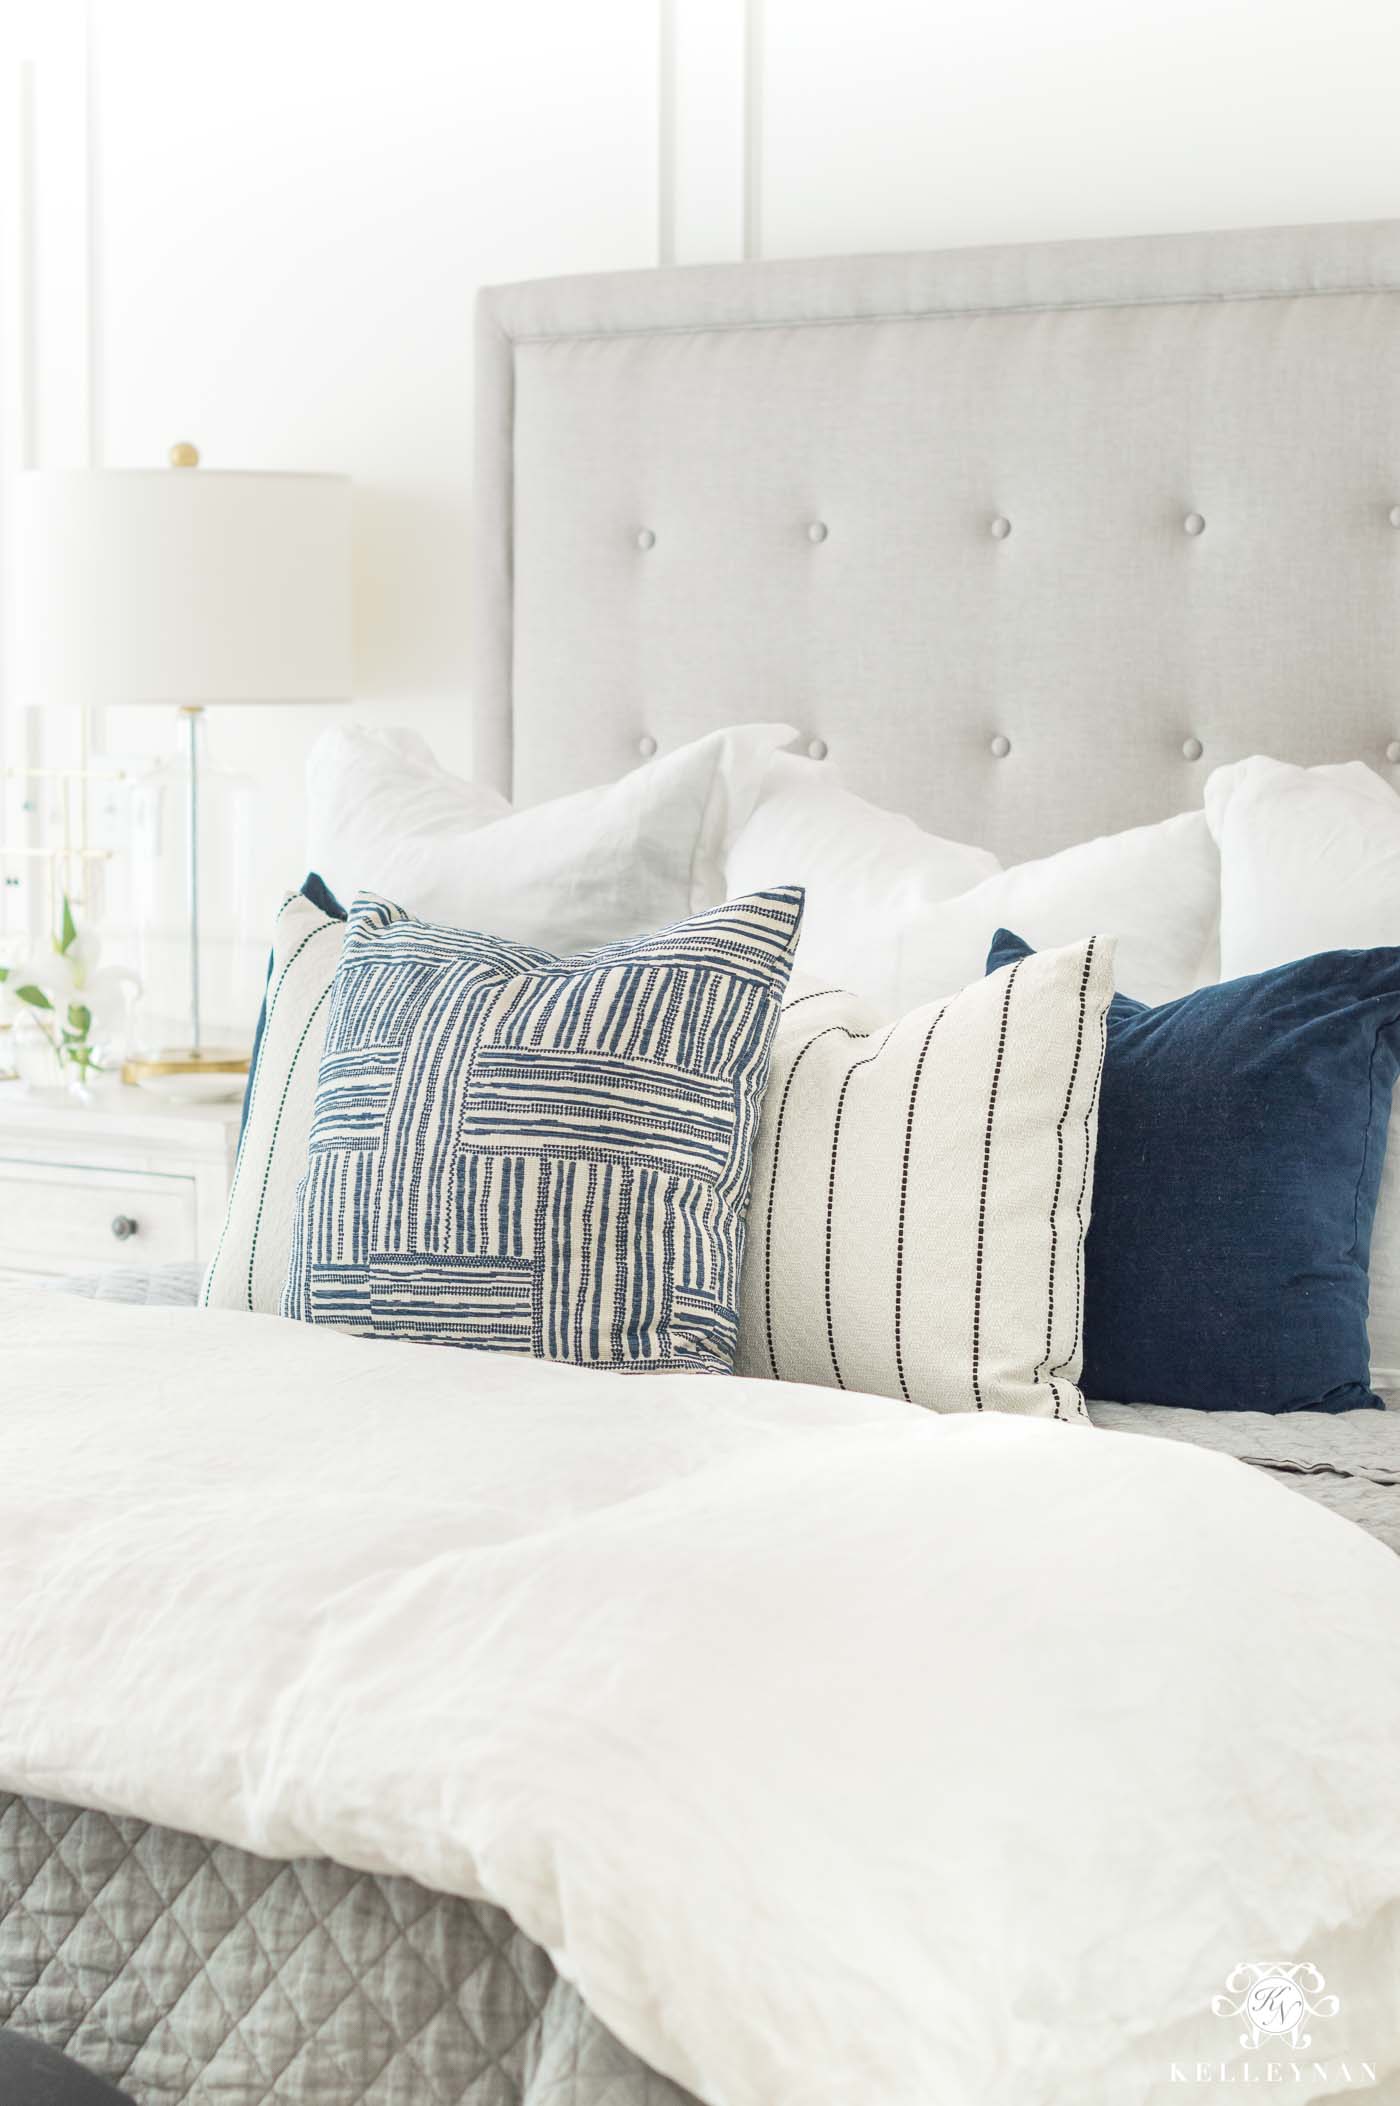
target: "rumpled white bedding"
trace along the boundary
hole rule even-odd
[[[1307,2052],[1269,2040],[1252,2059],[1298,2063],[1294,2102],[1400,2071],[1400,1564],[1384,1547],[1227,1457],[1048,1421],[947,1416],[841,1392],[701,1377],[630,1378],[440,1349],[355,1341],[257,1316],[110,1307],[0,1291],[0,1788],[131,1813],[275,1856],[317,1854],[503,1904],[636,2052],[716,2106],[1103,2106],[1216,2095],[1197,2067],[1245,2062],[1240,2020],[1211,2014],[1230,1972],[1250,1961],[1312,1962],[1341,2010],[1311,2022]]]

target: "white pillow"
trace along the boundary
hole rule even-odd
[[[882,809],[847,790],[835,765],[781,753],[772,758],[757,806],[730,848],[725,879],[730,897],[740,897],[784,883],[801,883],[806,895],[799,959],[802,972],[893,1004],[899,935],[904,921],[927,907],[968,891],[1002,867],[993,853],[928,834],[908,818]]]
[[[419,839],[471,830],[510,813],[510,802],[494,789],[457,776],[441,765],[425,739],[410,730],[367,726],[353,722],[338,724],[319,737],[308,759],[307,774],[311,832],[317,853],[330,866],[355,863],[364,844],[400,838]],[[340,896],[341,888],[328,870],[312,864]],[[353,886],[344,885],[344,897],[353,896]]]
[[[202,1300],[205,1306],[278,1314],[291,1255],[298,1183],[306,1170],[313,1108],[329,1010],[329,992],[341,951],[346,922],[326,915],[299,891],[285,899],[275,925],[263,1030],[249,1086],[248,1111],[221,1237],[204,1282]]]
[[[1221,977],[1229,978],[1256,972],[1325,950],[1400,946],[1400,797],[1364,763],[1354,762],[1307,769],[1257,756],[1213,772],[1206,785],[1206,810],[1221,856]],[[1371,1245],[1369,1330],[1373,1387],[1386,1394],[1400,1390],[1400,1135],[1392,1127],[1382,1174]]]
[[[1232,978],[1328,950],[1400,945],[1400,796],[1364,763],[1353,762],[1308,769],[1257,756],[1212,772],[1206,784],[1204,808],[1221,856],[1221,977]]]
[[[501,811],[499,798],[446,775],[418,740],[393,740],[355,727],[327,730],[308,757],[308,862],[343,900],[367,890],[393,899],[414,915],[569,955],[656,929],[717,904],[725,897],[725,859],[731,840],[754,807],[771,754],[796,734],[785,724],[755,724],[713,733],[639,767],[619,781],[517,812]],[[491,799],[497,815],[482,810],[481,798]]]
[[[731,897],[774,883],[799,882],[807,889],[799,968],[875,1003],[888,1015],[952,992],[981,977],[996,929],[1005,926],[1039,949],[1058,947],[1106,928],[1117,936],[1119,974],[1139,997],[1154,1004],[1176,998],[1213,979],[1219,860],[1202,811],[1077,845],[1057,854],[1002,871],[991,854],[927,834],[907,818],[881,810],[845,790],[829,764],[778,757],[759,804],[731,850],[727,875]]]
[[[780,1021],[755,1156],[740,1304],[739,1373],[888,1394],[945,1411],[998,1410],[1061,1418],[1086,1416],[1080,1392],[1083,1240],[1088,1224],[1106,1012],[1113,993],[1113,940],[1090,941],[1033,955],[888,1025],[848,994],[798,987]]]
[[[1219,862],[1203,813],[1197,811],[1077,845],[1049,857],[1013,866],[966,894],[906,922],[900,933],[897,993],[901,1004],[951,993],[985,969],[987,951],[998,928],[1005,927],[1039,950],[1079,941],[1100,928],[1116,936],[1118,975],[1141,999],[1156,1004],[1175,999],[1214,978],[1214,951],[1219,892]]]

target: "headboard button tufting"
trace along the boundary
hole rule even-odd
[[[649,734],[644,734],[637,739],[637,751],[644,760],[655,756],[658,750],[658,743],[655,737]]]
[[[1400,764],[1400,741],[1391,740],[1385,750],[1385,757],[1390,764]]]
[[[1394,628],[1400,576],[1400,450],[1376,443],[1395,421],[1396,358],[1382,331],[1356,328],[1356,283],[1400,312],[1400,216],[1395,222],[845,259],[724,264],[488,288],[477,382],[482,423],[472,686],[479,771],[524,807],[650,764],[637,742],[658,717],[657,756],[738,716],[735,694],[794,723],[790,754],[807,758],[820,719],[831,762],[861,795],[941,834],[975,811],[978,839],[1008,867],[1196,805],[1209,772],[1264,743],[1286,762],[1319,759],[1316,665],[1329,666],[1329,751],[1367,759],[1400,792],[1400,697],[1378,692],[1378,649]],[[1300,490],[1297,432],[1322,432]],[[1209,374],[1184,338],[1208,315]],[[1047,380],[1047,339],[1074,339]]]
[[[822,760],[827,757],[828,749],[827,742],[820,738],[813,738],[808,743],[807,750],[808,756],[814,760]]]

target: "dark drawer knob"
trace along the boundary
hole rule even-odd
[[[138,1223],[131,1215],[119,1214],[111,1221],[111,1232],[118,1241],[126,1241],[138,1233]]]

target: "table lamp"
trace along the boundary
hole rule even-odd
[[[208,1045],[202,1023],[200,944],[200,721],[209,705],[324,702],[351,697],[350,483],[346,476],[200,470],[193,445],[173,446],[168,470],[35,471],[17,475],[10,525],[11,699],[18,704],[100,706],[160,704],[177,710],[187,728],[188,1040],[133,1064],[130,1078],[181,1095],[217,1093],[248,1066],[245,1052]]]

